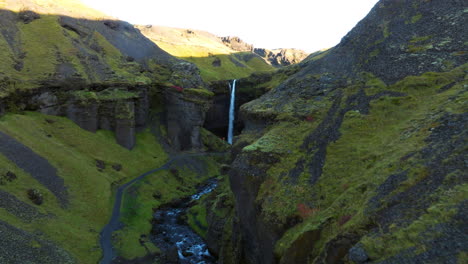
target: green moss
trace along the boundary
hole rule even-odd
[[[268,64],[260,58],[254,58],[246,62],[238,59],[237,57],[245,53],[235,53],[237,54],[223,55],[216,55],[215,57],[221,61],[221,67],[217,67],[213,66],[212,62],[214,57],[210,56],[206,57],[187,57],[181,58],[191,62],[197,65],[200,70],[200,73],[204,81],[208,82],[218,80],[226,80],[237,79],[247,77],[251,74],[255,72],[265,72],[274,70],[273,66]],[[244,66],[238,66],[237,64],[242,65]],[[232,62],[235,61],[236,63]]]
[[[47,116],[41,114],[28,112],[23,115],[8,114],[0,119],[0,131],[12,136],[49,161],[57,170],[58,175],[63,178],[68,189],[71,204],[65,209],[60,206],[53,195],[33,178],[0,155],[0,166],[12,171],[18,175],[18,179],[10,184],[0,187],[16,196],[20,199],[31,204],[24,191],[32,187],[39,190],[44,194],[44,203],[37,209],[46,214],[52,213],[53,217],[34,220],[30,223],[24,223],[7,214],[0,213],[0,219],[20,228],[33,232],[43,233],[45,237],[60,245],[82,263],[97,263],[101,256],[98,242],[99,232],[109,219],[113,204],[114,196],[112,188],[118,183],[137,176],[148,170],[159,166],[165,161],[167,157],[162,148],[155,140],[152,134],[147,131],[137,134],[137,146],[131,151],[116,144],[113,134],[108,131],[100,131],[92,133],[83,130],[66,118]],[[105,161],[106,168],[101,172],[96,169],[96,159]],[[122,164],[122,171],[117,171],[110,167],[114,164]],[[54,121],[46,123],[46,119]]]
[[[230,146],[227,143],[227,142],[221,139],[220,138],[209,131],[201,127],[200,131],[203,144],[210,150],[219,152],[223,152],[228,150]]]
[[[92,91],[82,90],[78,90],[80,91],[73,91],[71,94],[78,100],[84,102],[96,102],[98,99],[98,97],[96,93]]]
[[[198,234],[205,239],[208,226],[207,220],[206,217],[207,212],[205,211],[207,210],[205,206],[201,204],[197,204],[189,209],[188,214],[188,223],[191,228]]]
[[[459,81],[463,78],[466,64],[452,71],[443,73],[426,73],[420,76],[410,76],[390,86],[386,86],[382,81],[369,74],[363,74],[365,91],[369,96],[385,90],[404,92],[408,96],[400,97],[384,96],[372,101],[370,107],[370,114],[366,115],[353,111],[346,113],[340,129],[341,138],[329,144],[326,151],[326,160],[321,176],[313,186],[309,184],[310,175],[306,167],[300,170],[294,183],[282,180],[289,176],[293,167],[302,159],[310,160],[315,153],[303,153],[300,148],[305,136],[315,129],[317,124],[322,120],[329,103],[321,110],[315,109],[314,122],[302,124],[285,119],[269,127],[261,137],[242,150],[250,155],[252,163],[262,165],[267,154],[280,159],[268,166],[267,177],[261,185],[255,201],[262,207],[262,216],[284,224],[289,218],[300,216],[306,208],[309,213],[303,223],[287,231],[276,245],[275,252],[280,257],[302,233],[312,230],[319,230],[321,235],[313,248],[314,255],[320,254],[327,243],[338,235],[348,232],[360,232],[373,221],[363,212],[368,200],[375,195],[374,190],[385,181],[388,176],[400,170],[409,169],[410,164],[400,161],[401,157],[423,148],[426,144],[425,139],[428,135],[435,119],[448,108],[452,111],[461,111],[464,85],[465,81]],[[407,181],[402,184],[400,191],[417,183],[427,176],[427,168],[411,166]],[[277,113],[276,117],[286,115],[291,117],[298,116],[302,108],[289,105],[281,107],[282,114]],[[268,110],[262,105],[247,106],[250,114],[258,114]],[[345,96],[351,96],[359,90],[360,86],[351,86],[343,89]],[[438,92],[441,87],[458,80],[458,83],[447,91]],[[433,116],[429,113],[440,113]]]
[[[211,177],[219,175],[219,168],[216,162],[212,159],[208,157],[196,157],[195,160],[189,160],[177,163],[177,175],[169,170],[165,170],[149,175],[142,181],[127,189],[124,196],[121,221],[125,224],[124,228],[114,233],[115,240],[115,244],[120,256],[129,259],[145,256],[148,252],[144,246],[140,245],[139,240],[142,235],[149,235],[151,228],[151,220],[154,209],[175,199],[186,197],[196,192],[195,186],[200,183]],[[206,168],[205,174],[201,175],[189,165],[193,162],[203,164]],[[162,198],[157,199],[153,198],[156,193]],[[183,174],[183,177],[178,176]]]
[[[214,93],[208,90],[204,89],[188,88],[186,88],[182,91],[188,95],[200,96],[206,98],[210,98],[214,96]]]
[[[381,52],[380,51],[379,49],[376,49],[372,51],[369,55],[370,57],[374,57],[379,56],[377,55]]]
[[[383,34],[384,38],[388,38],[390,35],[391,34],[389,30],[389,25],[390,21],[384,21],[383,28]]]
[[[110,88],[98,93],[98,98],[101,100],[121,100],[138,98],[139,96],[137,92],[124,90],[122,89],[112,89]]]
[[[43,17],[28,24],[18,22],[19,34],[22,46],[25,52],[24,64],[24,68],[21,72],[26,75],[28,79],[45,79],[55,72],[58,61],[57,53],[63,54],[63,57],[69,58],[71,63],[75,65],[79,62],[76,57],[78,51],[73,45],[70,39],[67,38],[63,35],[62,30],[58,22],[58,16],[49,15]]]
[[[410,43],[414,43],[423,42],[428,40],[432,38],[433,36],[431,35],[426,36],[414,37],[410,40]]]
[[[408,51],[412,53],[417,53],[426,52],[428,50],[433,48],[433,46],[432,44],[422,45],[414,45],[410,44],[409,46],[408,44]]]
[[[423,17],[422,14],[421,15],[420,13],[412,17],[411,18],[410,22],[413,24],[416,23]]]
[[[422,233],[430,228],[442,223],[449,222],[457,212],[456,208],[458,204],[465,200],[468,194],[468,184],[463,184],[455,187],[449,190],[439,190],[434,196],[441,200],[428,207],[427,212],[414,221],[408,227],[399,228],[396,226],[390,226],[392,231],[378,236],[367,236],[360,240],[372,260],[381,260],[394,255],[406,249],[412,248],[416,251],[423,252],[427,250],[420,242]],[[428,235],[435,237],[439,234],[431,232],[430,234],[425,234],[423,239],[428,239]]]

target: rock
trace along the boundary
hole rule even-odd
[[[215,67],[220,67],[222,63],[220,59],[217,57],[216,56],[212,63],[212,66]]]
[[[320,237],[320,230],[312,230],[303,233],[297,238],[287,250],[283,256],[280,262],[281,264],[298,263],[307,263],[307,259],[309,254],[313,251],[314,244]]]
[[[253,45],[245,43],[245,42],[238,37],[234,36],[228,36],[226,37],[222,37],[220,38],[223,43],[230,48],[236,51],[252,51],[253,49]]]
[[[253,52],[258,55],[262,57],[269,63],[273,66],[278,67],[282,67],[287,66],[298,63],[305,59],[309,55],[307,52],[297,49],[277,49],[269,50],[261,48],[255,48]]]
[[[28,197],[33,203],[37,205],[41,205],[43,202],[43,196],[40,192],[39,190],[35,189],[30,189],[27,191]]]
[[[30,10],[24,10],[26,11],[21,11],[18,13],[18,17],[24,24],[28,24],[33,21],[37,19],[40,19],[40,15],[39,14],[34,12]]]
[[[11,182],[16,179],[17,179],[17,178],[16,174],[10,171],[8,171],[5,176],[5,179],[10,182]]]
[[[231,168],[230,166],[226,164],[222,164],[221,167],[220,171],[222,175],[227,175],[229,171]]]
[[[117,21],[111,20],[107,20],[103,22],[104,24],[105,25],[111,29],[115,30],[119,28],[119,22]]]
[[[116,106],[116,118],[115,123],[116,121],[115,127],[116,139],[117,143],[128,149],[132,149],[135,145],[136,141],[135,134],[136,133],[135,126],[135,106],[133,102],[119,102]]]
[[[113,164],[112,167],[115,171],[121,171],[122,169],[122,165],[120,164]]]
[[[98,104],[95,100],[83,101],[77,100],[69,102],[66,112],[67,112],[67,117],[73,121],[82,128],[91,132],[96,132],[98,127]]]
[[[178,252],[178,250],[176,246],[170,248],[165,252],[166,262],[162,262],[164,263],[171,264],[176,264],[180,263]]]
[[[349,260],[359,264],[360,263],[364,263],[369,259],[367,254],[365,250],[359,244],[357,245],[356,245],[349,250],[348,255]]]
[[[208,109],[209,101],[208,99],[200,97],[189,96],[185,96],[184,93],[179,92],[169,87],[165,92],[166,115],[168,135],[173,148],[176,150],[196,150],[201,149],[203,145],[201,140],[200,129],[203,125],[205,118],[205,114]]]
[[[96,167],[99,168],[97,169],[101,171],[105,169],[106,167],[106,165],[104,161],[100,160],[96,160]]]
[[[39,112],[40,112],[47,115],[58,115],[60,114],[60,110],[58,106],[59,105],[59,101],[57,97],[57,96],[50,92],[44,92],[39,95],[36,100],[39,106]]]

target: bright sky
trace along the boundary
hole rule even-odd
[[[81,0],[87,5],[110,15],[134,24],[149,24],[173,27],[204,30],[219,36],[238,36],[245,41],[259,48],[298,48],[311,52],[337,45],[342,37],[348,32],[368,13],[379,0],[221,0],[85,0]]]

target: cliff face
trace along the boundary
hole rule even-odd
[[[55,115],[67,116],[83,128],[93,132],[99,129],[114,130],[118,144],[130,149],[135,145],[135,131],[146,126],[150,108],[163,108],[172,102],[159,101],[160,107],[150,102],[149,94],[160,93],[166,88],[176,85],[186,88],[204,89],[205,85],[194,65],[177,59],[162,50],[129,23],[108,18],[102,19],[81,19],[63,15],[46,15],[39,13],[48,11],[34,2],[26,3],[20,11],[0,10],[0,54],[5,60],[0,67],[0,81],[1,113],[29,110]],[[185,125],[190,132],[194,129],[198,131],[198,126]],[[203,123],[203,115],[199,115],[198,123]],[[56,6],[51,2],[50,8]],[[35,11],[27,10],[28,6]]]
[[[276,67],[287,66],[299,63],[306,58],[309,54],[301,50],[295,49],[277,49],[271,50],[260,48],[256,48],[252,51],[260,56],[264,58],[272,65]]]
[[[240,230],[242,245],[236,247],[237,257],[248,263],[340,263],[347,261],[358,263],[401,263],[405,262],[450,263],[464,257],[463,252],[468,246],[462,238],[466,232],[462,224],[466,219],[466,179],[463,158],[466,154],[466,109],[466,50],[465,39],[467,22],[462,1],[408,1],[382,0],[372,10],[337,46],[325,52],[311,56],[299,65],[300,69],[287,80],[258,99],[241,106],[241,114],[246,126],[234,146],[236,156],[230,172],[231,187],[234,194],[237,223],[233,230]]]

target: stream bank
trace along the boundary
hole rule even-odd
[[[178,201],[169,205],[161,207],[154,215],[153,226],[151,240],[154,244],[164,252],[161,257],[161,263],[171,263],[190,264],[194,263],[203,264],[212,264],[216,263],[216,259],[209,251],[206,242],[192,229],[188,225],[186,220],[187,216],[187,210],[198,200],[204,195],[210,193],[217,187],[218,183],[216,179],[212,178],[206,182],[203,186],[198,189],[197,193],[187,198]]]

